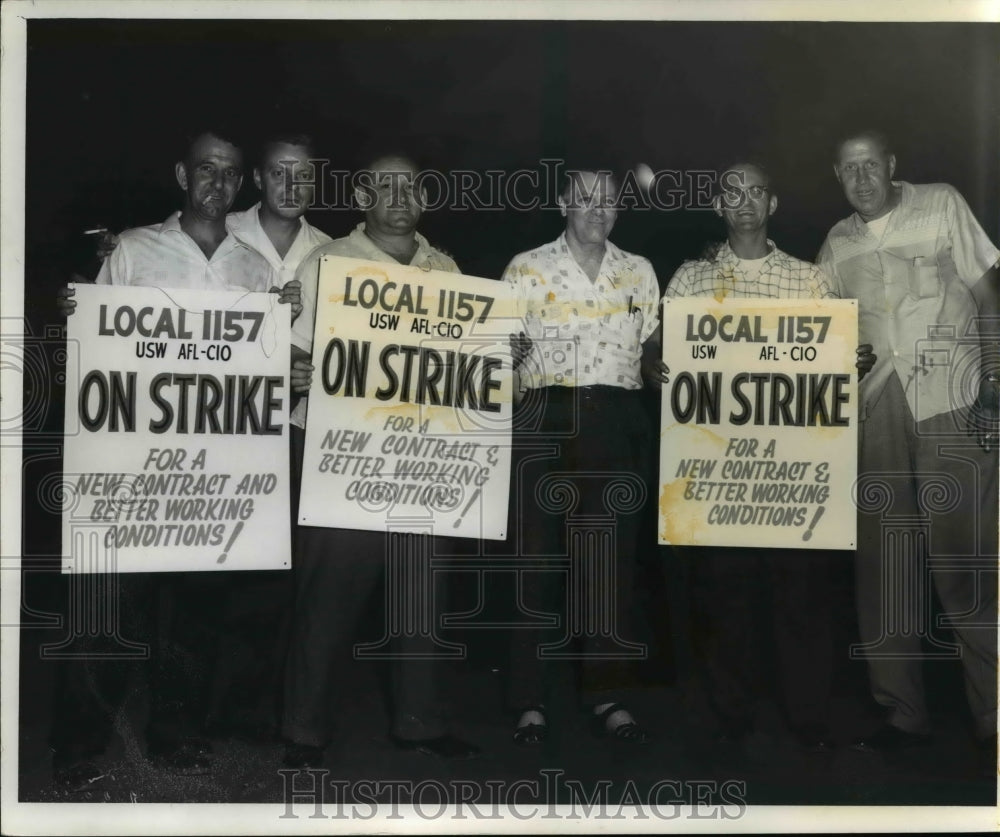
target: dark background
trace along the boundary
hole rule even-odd
[[[1000,73],[1000,24],[351,21],[187,21],[31,20],[28,24],[27,90],[25,327],[41,342],[25,355],[23,624],[52,639],[51,613],[64,609],[58,501],[44,501],[60,471],[62,345],[53,335],[55,291],[76,271],[96,276],[95,240],[81,232],[102,225],[115,230],[159,222],[181,205],[173,170],[189,127],[231,126],[249,147],[263,130],[295,128],[312,133],[331,168],[356,169],[380,151],[402,148],[439,171],[537,168],[544,157],[625,169],[644,161],[655,169],[712,170],[749,156],[768,165],[780,204],[769,231],[782,250],[812,260],[829,227],[850,211],[832,172],[833,143],[843,132],[861,126],[882,128],[895,143],[898,177],[913,182],[947,181],[959,189],[994,242],[1000,240]],[[432,242],[450,252],[467,274],[498,278],[513,255],[555,238],[564,226],[557,211],[439,211],[427,214],[420,227]],[[720,220],[710,211],[623,212],[611,238],[623,248],[649,257],[664,286],[679,264],[722,235]],[[647,609],[676,646],[663,654],[684,656],[677,615],[686,584],[678,574],[667,591],[651,572]],[[33,713],[43,731],[52,673],[22,649],[22,738]],[[853,638],[850,561],[844,560],[834,591],[843,643]],[[334,237],[345,235],[361,218],[343,209],[312,212],[309,220]],[[844,659],[840,678],[859,702],[867,698],[864,671]],[[960,674],[955,666],[935,677],[951,696],[950,711],[962,713]],[[249,167],[236,210],[256,201]],[[912,803],[936,800],[910,788],[902,798]],[[943,761],[934,778],[951,775],[952,766]],[[645,559],[654,564],[659,553],[653,545]]]
[[[949,181],[962,192],[994,241],[1000,238],[998,127],[1000,26],[990,24],[386,21],[33,21],[28,23],[27,168],[28,307],[34,310],[39,276],[78,266],[96,273],[85,229],[104,224],[115,229],[158,222],[180,205],[173,170],[187,126],[207,123],[233,126],[249,147],[263,126],[302,127],[317,137],[318,153],[336,168],[357,168],[379,149],[410,149],[424,166],[445,170],[536,168],[547,157],[628,168],[643,160],[656,169],[718,169],[740,157],[760,159],[770,167],[781,204],[770,231],[780,247],[799,257],[813,259],[826,232],[848,209],[833,175],[831,146],[845,128],[873,125],[888,133],[896,145],[899,177],[916,182]],[[466,273],[497,278],[512,255],[556,237],[562,225],[557,211],[441,211],[428,214],[422,225],[431,241],[451,252]],[[697,255],[706,239],[721,235],[714,213],[702,211],[637,211],[622,216],[612,237],[619,245],[651,258],[663,285],[683,259]],[[352,211],[313,212],[310,220],[336,238],[360,220]],[[245,208],[256,199],[249,175],[235,208]]]

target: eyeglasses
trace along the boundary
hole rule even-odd
[[[768,193],[769,189],[765,186],[754,185],[745,188],[727,187],[722,196],[724,202],[728,205],[741,205],[746,196],[753,200],[760,200]]]

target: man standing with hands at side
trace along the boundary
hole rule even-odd
[[[862,385],[859,448],[859,544],[856,557],[856,592],[861,642],[867,651],[872,697],[887,710],[882,728],[854,744],[861,751],[894,752],[927,742],[930,730],[922,677],[921,632],[931,610],[928,580],[933,583],[946,613],[955,615],[953,626],[962,657],[967,697],[982,755],[995,779],[997,712],[997,408],[1000,365],[996,266],[1000,255],[957,190],[946,184],[917,185],[893,180],[897,160],[883,134],[868,130],[845,136],[836,149],[834,172],[854,213],[832,227],[817,260],[834,281],[842,297],[858,298],[860,334],[884,360]],[[886,521],[907,518],[929,524],[909,539],[883,539]],[[888,507],[875,509],[863,506],[867,480],[886,488]],[[928,555],[935,558],[934,573],[924,566]]]

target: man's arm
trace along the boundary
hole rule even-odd
[[[311,355],[318,289],[318,277],[321,253],[321,248],[326,245],[321,245],[307,255],[296,271],[294,279],[285,286],[296,285],[301,305],[301,313],[292,321],[291,336],[291,356],[290,381],[292,392],[302,396],[308,395],[314,369],[311,363]]]
[[[834,299],[839,298],[839,291],[820,266],[815,265],[813,275],[813,298],[822,299],[830,298]],[[856,350],[856,367],[858,371],[858,377],[859,383],[872,369],[878,357],[874,354],[872,345],[865,343],[858,346]]]
[[[662,324],[658,324],[655,330],[642,345],[641,372],[644,382],[653,389],[659,389],[665,383],[669,382],[669,369],[662,359]]]
[[[526,393],[527,388],[523,383],[521,368],[533,349],[533,342],[525,330],[526,303],[518,279],[517,260],[516,258],[509,263],[502,276],[500,281],[506,283],[512,289],[513,309],[516,318],[522,329],[509,335],[513,374],[513,400],[514,404],[520,403]]]
[[[659,302],[660,310],[656,329],[643,344],[642,367],[642,376],[647,385],[659,390],[663,384],[669,383],[670,370],[662,358],[662,335],[663,303],[669,298],[680,298],[686,296],[688,292],[688,279],[689,267],[686,261],[677,270],[668,283],[662,298]]]

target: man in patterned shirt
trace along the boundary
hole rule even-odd
[[[771,638],[777,651],[777,668],[782,701],[791,733],[808,751],[829,751],[829,715],[832,668],[829,553],[823,551],[675,547],[682,560],[690,560],[694,592],[694,609],[704,617],[702,649],[706,689],[721,726],[723,742],[741,743],[753,729],[754,687],[763,645],[754,641],[753,629],[756,593],[762,583],[773,597],[765,607],[773,616]],[[712,258],[683,263],[668,285],[664,298],[694,297],[735,298],[817,299],[837,297],[827,277],[814,265],[785,254],[766,236],[769,219],[779,204],[766,171],[758,164],[738,163],[723,172],[714,208],[725,224],[727,237]],[[864,374],[874,361],[868,345],[859,347],[859,371]]]
[[[535,481],[555,472],[575,480],[579,498],[575,514],[607,515],[602,493],[607,477],[624,472],[645,479],[652,456],[652,436],[640,397],[643,385],[642,362],[659,354],[651,339],[657,331],[659,287],[650,261],[621,250],[607,239],[616,221],[617,182],[609,173],[593,171],[571,171],[559,203],[567,228],[555,241],[519,255],[511,261],[502,278],[513,286],[524,330],[526,354],[514,353],[520,389],[528,394],[522,404],[544,407],[539,430],[520,438],[527,443],[555,446],[560,453],[541,462],[540,469],[524,469],[515,514],[520,523],[521,550],[524,555],[551,556],[566,554],[559,533],[566,527],[534,499]],[[582,682],[584,700],[593,708],[594,731],[627,742],[644,743],[650,738],[620,702],[630,681],[628,664],[613,657],[618,648],[611,637],[585,637]],[[520,745],[538,745],[547,733],[545,665],[538,655],[540,631],[519,627],[513,638],[510,702],[520,714],[513,740]],[[614,611],[622,639],[627,636],[626,620],[632,608],[632,591],[639,510],[620,514],[615,518],[617,594]],[[523,605],[536,612],[558,611],[560,572],[523,573]],[[595,588],[598,579],[586,579]]]
[[[925,559],[932,554],[937,565],[930,576],[946,613],[953,614],[975,732],[991,776],[996,776],[997,684],[997,463],[996,434],[998,388],[997,261],[1000,255],[959,193],[947,184],[914,185],[892,179],[897,161],[883,134],[867,131],[846,137],[838,146],[834,172],[854,213],[832,227],[817,259],[843,296],[859,299],[859,331],[886,360],[862,385],[859,436],[859,540],[856,558],[856,590],[860,636],[867,649],[872,697],[887,710],[884,726],[854,745],[861,751],[895,751],[928,741],[929,721],[922,680],[921,632],[931,608]],[[865,484],[878,486],[889,506],[864,508]],[[917,522],[900,536],[901,519]],[[893,542],[882,540],[889,528],[899,537]]]

